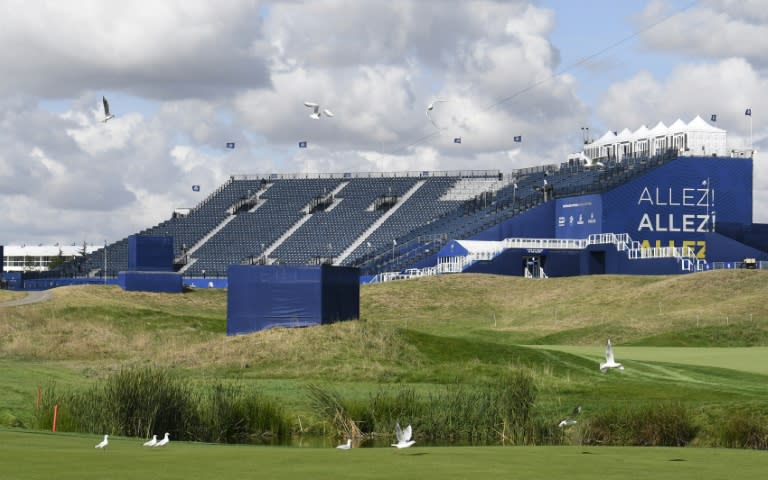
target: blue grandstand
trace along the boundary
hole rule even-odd
[[[768,261],[768,226],[752,224],[752,151],[726,150],[724,132],[697,118],[680,131],[662,128],[640,129],[651,138],[608,133],[565,162],[510,171],[438,171],[234,176],[198,205],[140,233],[173,236],[175,269],[186,277],[225,277],[228,265],[253,263],[294,265],[329,264],[359,267],[366,277],[387,273],[392,277],[414,269],[431,272],[480,271],[533,276],[532,264],[538,276],[576,275],[594,273],[682,273],[745,260]],[[113,277],[128,267],[127,239],[121,240],[63,267],[62,274],[101,276]]]

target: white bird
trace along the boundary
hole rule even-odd
[[[111,119],[114,118],[114,115],[110,114],[110,111],[109,104],[106,98],[103,95],[103,100],[104,114],[105,116],[102,122],[106,122]]]
[[[317,119],[321,117],[320,105],[314,102],[305,101],[304,104],[306,106],[313,109],[313,113],[309,115],[310,118]],[[335,115],[331,111],[327,109],[322,109],[322,113],[329,117],[333,117]]]
[[[103,449],[104,448],[108,445],[108,434],[105,434],[103,439],[99,444],[95,445],[95,448]]]
[[[169,434],[170,433],[166,432],[163,439],[162,439],[155,444],[154,447],[160,447],[164,446],[169,443]]]
[[[440,102],[447,102],[447,100],[437,99],[436,99],[428,105],[426,111],[426,115],[428,119],[435,127],[435,128],[439,129],[439,128],[432,118],[430,114],[430,112],[434,109],[435,105],[435,103]]]
[[[600,363],[600,371],[604,373],[608,371],[608,369],[614,368],[618,368],[620,370],[624,370],[624,366],[622,364],[615,361],[612,347],[610,339],[608,339],[605,352],[606,361]]]
[[[581,406],[576,406],[573,411],[569,417],[561,421],[558,425],[559,428],[576,424],[578,422],[572,417],[575,417],[581,413]]]
[[[351,438],[350,440],[349,438],[345,444],[341,444],[336,447],[338,449],[344,450],[348,450],[352,448],[351,444],[352,442]]]
[[[412,434],[412,428],[410,424],[403,430],[400,426],[397,422],[395,428],[395,432],[398,442],[390,445],[399,449],[411,447],[415,442],[414,440],[411,440]]]
[[[142,445],[145,446],[150,446],[148,447],[154,446],[156,445],[158,441],[157,439],[157,435],[153,435],[152,439],[147,441]]]

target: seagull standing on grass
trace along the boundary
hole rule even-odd
[[[577,422],[574,417],[578,416],[581,412],[582,409],[581,406],[576,406],[573,411],[569,417],[561,421],[558,425],[559,428],[576,424]]]
[[[608,339],[605,352],[606,360],[600,363],[600,370],[603,374],[612,368],[617,368],[620,370],[624,370],[624,366],[622,364],[615,361],[612,347],[610,339]]]
[[[99,444],[95,445],[95,448],[101,449],[105,448],[108,444],[108,434],[105,434],[103,439]]]
[[[414,440],[411,440],[412,434],[412,428],[410,424],[403,430],[397,422],[395,428],[395,432],[398,442],[390,445],[399,449],[411,447],[415,442]]]
[[[352,448],[351,444],[352,442],[351,438],[350,440],[349,438],[345,444],[341,444],[336,447],[338,449],[344,450],[348,450]]]
[[[103,100],[104,114],[105,116],[102,122],[106,123],[110,119],[114,118],[114,115],[110,114],[110,111],[109,104],[106,98],[103,95]]]
[[[146,446],[151,447],[156,445],[158,441],[157,439],[157,435],[153,435],[152,439],[144,443],[143,446]]]
[[[156,447],[160,447],[164,446],[168,444],[170,440],[169,439],[169,434],[170,433],[166,432],[163,439],[162,439],[152,446]]]
[[[305,101],[304,104],[306,106],[313,109],[313,113],[308,116],[311,118],[316,119],[320,119],[321,116],[320,105],[314,102]],[[335,115],[331,111],[327,109],[322,109],[322,113],[329,117],[333,117]]]

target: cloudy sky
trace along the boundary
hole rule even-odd
[[[371,0],[351,1],[167,0],[0,0],[0,240],[0,244],[110,243],[166,220],[175,208],[194,206],[234,174],[294,173],[480,169],[510,170],[546,163],[558,163],[580,147],[584,126],[596,137],[607,131],[717,114],[717,126],[727,129],[730,146],[745,146],[750,139],[745,107],[753,108],[753,143],[759,150],[767,147],[768,77],[768,10],[762,0],[557,0],[549,1]],[[755,221],[768,222],[768,172],[756,162]],[[309,100],[331,109],[336,116],[313,120],[303,102]],[[115,118],[103,124],[102,95],[108,98]],[[432,112],[434,125],[425,116],[426,105],[441,98]],[[298,141],[308,141],[307,149],[298,149]]]

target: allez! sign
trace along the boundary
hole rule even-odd
[[[652,214],[647,212],[642,215],[638,225],[637,231],[702,233],[714,231],[715,219],[715,211],[709,212],[714,204],[714,189],[704,188],[683,188],[679,191],[669,188],[665,189],[645,187],[640,195],[637,204],[653,207],[677,207],[678,212]]]
[[[640,237],[650,232],[657,233],[686,233],[697,234],[715,231],[716,217],[714,209],[715,190],[711,188],[708,181],[703,181],[700,186],[676,188],[669,187],[665,188],[644,186],[637,201],[638,206],[645,207],[638,224],[637,231]],[[667,244],[657,239],[653,245],[649,239],[644,239],[641,243],[644,248],[676,247],[689,248],[695,253],[697,258],[706,258],[706,241],[695,239],[686,239],[678,243],[670,239]],[[654,208],[664,212],[653,212]]]

